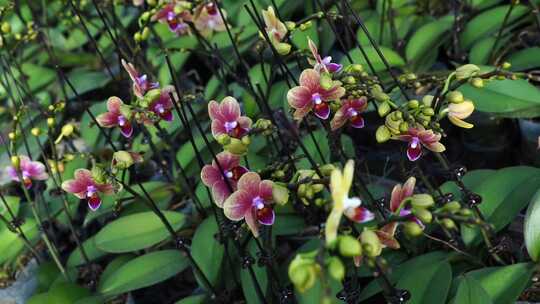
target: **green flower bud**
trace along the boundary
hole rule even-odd
[[[428,107],[431,107],[432,106],[432,102],[434,98],[434,96],[432,95],[425,95],[422,99],[423,106],[424,105]]]
[[[408,101],[408,107],[412,109],[414,109],[418,108],[419,104],[419,101],[415,99]]]
[[[251,144],[251,140],[249,136],[250,135],[246,135],[241,138],[241,142],[245,145],[246,145],[246,147],[250,145]]]
[[[502,65],[502,68],[505,69],[510,69],[512,65],[510,65],[512,64],[508,62],[504,62]]]
[[[278,54],[284,56],[290,53],[291,49],[291,45],[287,43],[282,42],[280,43],[275,43],[274,46]]]
[[[284,205],[288,202],[289,196],[289,191],[286,186],[280,183],[274,182],[272,187],[272,191],[273,201],[278,204],[280,205]]]
[[[351,236],[347,235],[343,236],[340,236],[338,240],[338,249],[341,255],[345,257],[349,257],[360,256],[362,253],[362,247],[359,241],[355,238]]]
[[[348,76],[344,78],[343,81],[346,84],[354,84],[356,83],[356,79],[352,76]]]
[[[312,24],[312,22],[310,21],[306,21],[308,22],[305,22],[301,24],[300,24],[299,28],[301,31],[305,31],[310,28],[311,28]]]
[[[218,143],[223,146],[228,145],[231,141],[231,137],[227,134],[221,134],[216,137],[215,138]]]
[[[413,208],[412,211],[413,214],[422,222],[426,224],[432,223],[431,222],[433,218],[433,217],[431,212],[423,208]]]
[[[291,281],[297,289],[301,292],[305,291],[313,286],[316,280],[318,274],[320,270],[320,266],[314,260],[317,253],[316,249],[315,251],[301,254],[297,254],[289,266],[288,273],[289,277]]]
[[[159,89],[153,89],[148,91],[144,96],[145,101],[147,101],[149,105],[150,104],[157,100],[161,97],[161,89],[157,88]]]
[[[365,255],[372,258],[380,255],[382,251],[382,245],[377,235],[374,231],[365,229],[361,234],[360,237],[360,241],[362,245]]]
[[[272,126],[272,122],[271,121],[267,119],[261,119],[263,118],[259,119],[254,123],[253,127],[257,129],[260,129],[264,130],[269,128]]]
[[[382,91],[376,90],[372,90],[372,94],[376,101],[381,102],[387,101],[390,100],[390,96],[385,93],[381,90]]]
[[[384,125],[380,125],[376,131],[376,141],[379,143],[383,143],[387,141],[391,138],[391,133],[389,129]]]
[[[7,34],[11,33],[11,25],[7,22],[3,22],[1,26],[1,30],[3,34]]]
[[[320,207],[326,204],[326,201],[322,198],[316,198],[314,202],[315,202],[315,205]]]
[[[464,102],[464,98],[463,94],[459,91],[452,91],[448,93],[447,97],[448,101],[452,103],[457,104]]]
[[[428,208],[434,205],[434,201],[431,195],[427,194],[416,194],[410,197],[411,206],[415,207],[424,208]]]
[[[345,275],[345,267],[342,262],[338,257],[334,256],[329,258],[328,268],[330,276],[336,280],[339,281],[343,280],[343,279]]]
[[[323,176],[330,176],[332,171],[336,168],[333,164],[327,164],[320,166],[319,169]]]
[[[464,208],[460,209],[459,213],[460,215],[468,217],[469,216],[473,215],[473,213],[471,209],[467,208]]]
[[[417,76],[413,73],[409,73],[405,75],[405,78],[409,81],[413,81],[417,79]]]
[[[115,169],[122,169],[120,170],[126,169],[130,167],[136,162],[141,162],[143,158],[139,155],[135,153],[131,153],[126,151],[118,151],[113,154],[112,167]]]
[[[380,103],[377,110],[380,117],[383,117],[387,115],[391,110],[390,104],[388,102],[384,101],[385,102]]]
[[[98,183],[101,184],[106,183],[106,175],[105,171],[102,168],[95,166],[91,169],[91,174],[93,179]]]
[[[147,40],[150,34],[150,31],[148,27],[144,27],[141,34],[141,39],[143,40]]]
[[[296,27],[296,23],[291,21],[287,21],[285,22],[284,22],[286,27],[288,30],[289,31],[293,31]]]
[[[476,88],[483,88],[484,86],[484,80],[481,78],[476,77],[471,80],[471,85]]]
[[[39,136],[41,134],[41,130],[39,128],[35,127],[31,129],[31,134],[34,136]]]
[[[297,189],[297,195],[300,197],[305,197],[306,195],[306,193],[308,188],[307,184],[300,184]]]
[[[446,204],[442,207],[442,210],[452,213],[458,212],[461,208],[461,206],[459,202],[457,201],[453,201]]]
[[[236,155],[242,155],[246,153],[249,145],[244,143],[244,138],[248,136],[243,136],[245,137],[241,140],[236,138],[230,138],[230,143],[227,144],[223,146],[224,149],[229,152]],[[249,137],[247,140],[249,141]]]
[[[441,220],[441,225],[447,229],[452,230],[457,228],[457,227],[454,221],[448,218],[445,218]]]
[[[18,170],[20,167],[20,157],[19,157],[15,155],[11,156],[11,163],[13,167],[14,168]]]
[[[364,71],[363,66],[360,64],[353,64],[351,65],[350,66],[351,72],[360,73]]]
[[[404,121],[400,123],[399,127],[399,131],[403,133],[407,132],[409,128],[409,126],[407,122]]]
[[[403,224],[403,230],[406,235],[411,238],[417,237],[421,235],[423,231],[419,224],[413,221],[408,221],[404,223]]]
[[[135,42],[140,42],[144,39],[142,39],[142,34],[140,32],[136,32],[134,35],[134,38]]]
[[[146,11],[148,12],[144,12],[141,16],[140,19],[143,23],[144,22],[148,21],[151,16],[150,12]]]
[[[322,74],[321,72],[320,83],[321,87],[326,90],[327,90],[331,89],[334,85],[332,78],[330,74],[331,73],[324,72]]]
[[[422,109],[422,113],[427,116],[433,116],[435,114],[434,109],[430,107],[425,107],[427,108]]]
[[[307,187],[306,186],[305,197],[306,199],[311,200],[313,199],[314,195],[315,194],[311,185],[306,185]]]
[[[456,71],[455,76],[457,80],[462,80],[470,78],[476,75],[477,75],[480,70],[481,69],[477,66],[473,64],[468,64],[461,66],[455,70]]]

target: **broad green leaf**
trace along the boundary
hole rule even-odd
[[[0,254],[0,265],[12,259],[16,258],[19,253],[25,248],[24,242],[19,238],[18,234],[13,232],[8,229],[4,229],[0,231],[0,252],[3,254]],[[21,228],[22,230],[30,241],[32,243],[37,240],[39,233],[38,228],[36,222],[32,219],[27,218]]]
[[[489,57],[495,44],[496,38],[492,37],[487,37],[476,42],[475,42],[470,51],[469,55],[469,59],[470,63],[475,64],[487,64],[489,60]],[[503,44],[499,43],[499,47]]]
[[[474,189],[489,178],[495,171],[490,169],[479,169],[477,170],[473,170],[466,173],[462,180],[465,186],[469,189]],[[457,185],[454,181],[447,181],[441,186],[441,190],[444,193],[453,193],[456,199],[458,199],[461,197],[461,193]]]
[[[305,225],[305,219],[300,216],[289,214],[278,214],[277,216],[280,220],[275,222],[272,228],[272,234],[277,236],[278,235],[286,235],[293,234],[301,232]]]
[[[530,263],[521,263],[512,265],[499,267],[489,267],[467,273],[482,286],[493,302],[493,304],[504,304],[513,303],[519,296],[528,284],[535,269],[534,265]]]
[[[145,254],[126,263],[104,280],[98,289],[101,294],[112,295],[119,294],[149,286],[156,284],[169,278],[184,270],[189,264],[188,258],[177,250],[165,250]]]
[[[321,283],[321,279],[317,279],[313,287],[303,293],[297,291],[296,294],[299,304],[306,304],[321,303],[321,300],[324,295],[324,289]],[[331,290],[331,294],[330,303],[335,304],[344,303],[335,297],[334,297],[343,287],[342,283],[337,281],[332,278],[329,278],[329,286]],[[327,301],[323,303],[328,303]]]
[[[470,6],[475,9],[480,10],[481,10],[499,3],[503,1],[501,0],[471,0],[469,3]]]
[[[175,304],[200,304],[205,303],[206,297],[206,295],[193,295],[195,296],[190,296],[182,299],[179,301],[175,302]]]
[[[19,209],[20,203],[20,198],[16,196],[8,196],[4,195],[3,197],[5,201],[0,201],[0,214],[4,217],[9,220],[13,220],[12,216],[10,215],[12,214],[16,217],[17,217]],[[7,203],[7,208],[6,206]]]
[[[95,235],[82,243],[82,247],[86,255],[91,262],[107,254],[105,251],[103,251],[96,247],[95,240]],[[84,264],[85,262],[83,255],[79,247],[77,247],[70,255],[67,262],[67,266],[72,267],[78,266]]]
[[[308,29],[304,31],[302,31],[298,29],[294,30],[291,36],[291,40],[293,43],[298,49],[309,50],[308,43],[308,37],[314,42],[317,47],[319,46],[319,39],[317,30],[318,22],[316,21],[312,21],[312,26]],[[323,55],[325,54],[320,54]]]
[[[510,6],[511,5],[503,5],[486,11],[478,15],[466,24],[464,31],[461,33],[460,37],[461,47],[468,50],[473,44],[476,41],[498,31]],[[523,5],[516,5],[513,9],[508,19],[507,24],[510,24],[528,12],[528,8]]]
[[[254,304],[261,303],[258,296],[257,297],[256,288],[254,284],[253,278],[250,273],[249,269],[242,268],[240,272],[240,279],[245,300],[249,304]],[[267,271],[265,267],[261,267],[255,262],[252,266],[254,276],[262,291],[263,295],[266,295],[266,291],[269,283],[268,278]],[[250,241],[247,247],[250,252],[252,256],[256,256],[257,249],[254,241]]]
[[[388,62],[391,67],[400,67],[405,65],[404,59],[396,52],[389,48],[383,47],[379,47],[382,53]],[[369,60],[372,64],[375,71],[379,72],[385,70],[386,68],[383,62],[376,51],[373,47],[365,46],[364,50]],[[364,57],[362,53],[356,48],[349,52],[349,54],[355,63],[358,63],[363,65],[366,71],[370,72],[367,62]],[[343,64],[348,64],[348,59],[344,56],[339,63]]]
[[[494,174],[489,177],[477,187],[470,189],[482,197],[482,202],[479,207],[487,222],[494,226],[495,231],[499,231],[512,221],[517,214],[528,204],[531,198],[540,186],[540,169],[522,166],[510,167],[499,170]],[[480,229],[463,226],[461,232],[463,240],[467,245],[474,244],[481,239]]]
[[[511,69],[513,71],[518,71],[527,70],[540,67],[540,47],[529,47],[531,48],[526,48],[519,51],[513,53],[505,60],[512,64]]]
[[[524,228],[524,238],[527,250],[530,256],[533,261],[538,261],[540,257],[540,190],[538,190],[530,202],[526,215],[525,219]]]
[[[422,267],[400,278],[397,283],[397,287],[403,289],[409,290],[411,294],[411,298],[408,303],[414,304],[421,303],[429,304],[439,302],[445,302],[452,280],[452,271],[449,263],[445,260],[431,264],[426,264]]]
[[[24,63],[20,66],[22,71],[28,79],[28,85],[33,92],[43,88],[54,81],[56,74],[54,71],[45,67],[28,63]],[[14,89],[14,93],[18,92]]]
[[[415,276],[418,280],[421,276],[416,277],[416,273],[419,269],[423,269],[430,265],[437,265],[444,262],[451,256],[449,253],[440,251],[435,251],[411,259],[397,266],[393,267],[393,271],[388,276],[392,284],[399,282],[402,284],[407,284],[408,277]],[[363,301],[382,291],[379,282],[378,283],[375,279],[363,288],[360,294],[360,300]],[[440,277],[446,277],[447,270],[443,264]],[[447,286],[445,285],[441,287]],[[441,290],[441,292],[445,290]]]
[[[82,298],[76,301],[74,304],[101,304],[105,302],[106,302],[105,298],[99,295],[95,296],[92,296],[84,298]]]
[[[130,215],[122,217],[106,225],[95,237],[95,244],[98,249],[108,252],[116,253],[129,252],[150,247],[168,238],[170,235],[164,224],[157,215],[150,211]],[[185,216],[181,213],[170,211],[162,211],[167,220],[175,230],[179,229],[185,222]]]
[[[487,293],[481,285],[473,278],[469,275],[465,274],[460,280],[457,292],[452,302],[454,304],[491,304],[493,303]]]
[[[48,290],[55,279],[60,275],[60,271],[56,265],[53,261],[49,261],[39,265],[37,272],[38,290],[44,292]]]
[[[412,36],[409,40],[406,47],[405,52],[407,62],[415,62],[426,55],[426,53],[435,48],[438,48],[445,40],[450,38],[450,35],[443,36],[447,31],[451,29],[454,22],[454,16],[445,16],[441,18],[426,24],[419,28]]]
[[[26,304],[36,304],[51,303],[49,302],[48,301],[48,294],[46,293],[38,293],[40,294],[35,294],[30,298],[27,300]]]
[[[125,255],[120,255],[114,258],[106,267],[100,277],[99,286],[98,284],[98,289],[100,289],[104,288],[103,283],[121,267],[127,263],[135,258],[135,256],[131,254],[123,254]]]
[[[506,117],[533,117],[537,116],[540,109],[540,90],[525,80],[493,80],[486,83],[485,87],[481,88],[475,88],[468,84],[461,86],[460,89],[465,96],[473,101],[477,110],[484,112],[492,113]]]
[[[96,89],[101,88],[107,84],[110,80],[110,76],[103,72],[99,72],[84,70],[77,69],[72,71],[66,76],[77,92],[77,94],[81,95],[88,92]],[[67,92],[69,98],[73,98],[75,95],[71,89],[68,89]]]
[[[73,283],[67,282],[66,283],[62,283],[55,286],[50,289],[47,293],[48,299],[47,303],[64,304],[71,304],[75,302],[80,299],[90,296],[90,291],[80,286]]]
[[[192,241],[191,252],[194,259],[212,285],[215,286],[217,281],[218,281],[221,270],[222,261],[224,254],[224,246],[215,238],[220,235],[215,217],[209,217],[199,225],[193,237]],[[199,285],[204,288],[204,285],[199,282]]]

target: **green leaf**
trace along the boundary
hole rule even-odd
[[[51,261],[49,261],[39,265],[37,272],[38,291],[47,291],[50,287],[54,280],[60,275],[60,271],[55,263]]]
[[[45,87],[54,81],[56,74],[53,70],[40,66],[28,63],[24,63],[21,65],[21,69],[26,78],[28,76],[28,84],[33,93],[34,92]],[[15,94],[17,91],[15,89]]]
[[[293,43],[298,49],[309,50],[308,43],[308,37],[314,42],[317,47],[319,46],[319,39],[317,30],[318,22],[316,21],[312,21],[312,26],[308,29],[304,31],[297,29],[293,31],[291,36],[291,40]]]
[[[40,294],[35,294],[25,303],[28,304],[37,304],[50,303],[48,300],[48,294],[46,293],[38,293]]]
[[[415,62],[425,56],[430,50],[435,49],[451,37],[448,35],[442,36],[453,27],[454,16],[444,16],[444,17],[428,23],[419,28],[408,41],[405,51],[407,62]]]
[[[426,264],[407,275],[402,276],[398,281],[397,286],[399,288],[409,290],[411,294],[411,298],[408,303],[414,304],[419,303],[423,303],[427,304],[434,303],[444,303],[450,287],[452,278],[452,271],[449,263],[445,260],[431,264]]]
[[[531,48],[526,48],[519,51],[515,52],[508,57],[506,61],[512,64],[511,69],[513,71],[518,71],[527,70],[540,67],[540,47],[529,47]]]
[[[255,286],[251,275],[247,268],[240,271],[240,277],[243,293],[246,300],[248,304],[254,304],[261,303],[257,295]],[[268,279],[267,272],[265,266],[261,267],[256,263],[251,266],[254,272],[256,280],[261,288],[263,295],[266,295],[266,291],[268,284]],[[256,245],[254,241],[250,241],[248,245],[248,249],[253,257],[257,251]]]
[[[499,231],[512,221],[517,214],[526,206],[533,195],[540,186],[540,169],[522,166],[510,167],[499,170],[482,183],[477,187],[471,188],[472,191],[478,194],[482,197],[482,202],[479,207],[487,222],[494,226],[495,231]],[[474,244],[480,240],[481,234],[479,228],[471,228],[463,226],[461,230],[462,237],[465,244],[470,245]]]
[[[16,258],[19,253],[24,249],[24,243],[18,235],[18,234],[13,232],[8,229],[4,229],[0,231],[0,252],[3,254],[0,254],[0,265],[12,259]],[[24,233],[31,243],[37,240],[39,233],[36,223],[33,219],[25,219],[25,221],[21,228]]]
[[[383,47],[379,47],[382,53],[388,62],[391,67],[401,67],[405,65],[404,59],[396,52],[389,48]],[[365,46],[364,50],[366,54],[373,66],[374,70],[378,72],[386,69],[386,68],[375,49],[373,47]],[[349,54],[355,63],[363,64],[365,71],[371,72],[368,67],[367,62],[361,52],[356,48],[349,52]],[[349,62],[345,56],[341,59],[340,63],[345,65]]]
[[[213,217],[209,217],[199,225],[193,237],[191,250],[193,258],[212,285],[215,286],[219,278],[224,252],[224,246],[217,241],[216,237],[219,233],[216,221]],[[199,286],[204,287],[199,278],[196,279],[199,281]]]
[[[87,256],[90,261],[93,261],[107,254],[105,251],[103,251],[96,247],[95,240],[95,235],[82,243],[83,249]],[[85,262],[83,255],[79,247],[77,247],[70,255],[67,262],[67,266],[72,267],[78,266],[84,264]]]
[[[115,295],[153,285],[160,282],[164,281],[182,271],[189,265],[188,259],[179,250],[164,250],[146,254],[136,258],[126,263],[104,280],[98,289],[100,293],[108,295]]]
[[[205,303],[206,297],[206,295],[193,295],[195,296],[190,296],[182,299],[182,300],[175,302],[175,304],[200,304]]]
[[[487,293],[481,285],[474,279],[469,275],[465,274],[460,280],[456,295],[451,303],[456,304],[491,304],[493,303]]]
[[[494,304],[502,304],[513,303],[520,295],[527,285],[535,269],[534,265],[530,263],[521,263],[513,265],[498,267],[490,267],[470,272],[467,275],[476,280],[483,288],[492,300]]]
[[[478,15],[466,24],[465,28],[460,37],[461,47],[468,50],[475,42],[493,33],[498,32],[510,6],[511,5],[503,5],[486,11]],[[508,19],[507,24],[511,24],[516,20],[527,13],[528,10],[526,6],[520,5],[516,5],[513,9]]]
[[[474,189],[489,178],[497,170],[485,169],[480,169],[476,170],[473,170],[466,173],[462,180],[465,186],[469,189]],[[453,193],[456,199],[459,199],[462,195],[459,188],[455,181],[449,181],[444,183],[441,187],[441,191],[444,193]]]
[[[540,90],[525,80],[520,79],[518,80],[494,80],[487,82],[484,88],[475,88],[468,84],[461,86],[460,89],[465,96],[473,101],[477,110],[484,112],[492,113],[506,117],[534,117],[539,113],[534,111],[540,111]]]
[[[11,218],[11,214],[12,213],[15,217],[17,217],[19,209],[20,203],[20,198],[16,196],[3,196],[4,200],[5,199],[5,203],[4,202],[4,201],[0,201],[0,214],[4,217],[9,220],[13,220],[12,216]],[[8,207],[11,212],[8,212]],[[5,204],[6,203],[7,204],[7,208],[6,208]]]
[[[164,240],[170,236],[168,231],[157,215],[150,211],[130,215],[122,217],[106,225],[95,237],[95,246],[103,251],[115,253],[129,252],[150,247]],[[170,211],[162,211],[167,220],[175,230],[179,229],[185,223],[185,216],[181,213]]]
[[[135,258],[135,256],[131,254],[125,254],[116,257],[108,264],[103,272],[100,277],[99,286],[98,284],[98,289],[100,289],[104,288],[103,283],[121,267],[127,263]]]
[[[110,80],[109,76],[102,72],[89,71],[77,69],[70,72],[67,76],[68,79],[72,84],[79,95],[83,94],[96,89],[101,88],[107,84]],[[75,96],[72,90],[68,88],[67,92],[68,98],[72,98]]]
[[[48,297],[48,301],[45,303],[66,304],[71,304],[75,302],[80,299],[90,296],[90,291],[80,286],[69,282],[65,282],[67,283],[62,283],[55,286],[50,289],[47,293]]]
[[[530,202],[525,218],[524,227],[524,238],[526,246],[528,253],[532,260],[537,262],[540,257],[540,190],[538,190]]]

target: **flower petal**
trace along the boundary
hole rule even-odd
[[[434,143],[424,144],[424,145],[427,149],[434,152],[438,152],[438,153],[442,152],[446,150],[445,146],[442,143],[438,142],[432,142]]]
[[[401,184],[396,184],[398,185],[395,185],[391,193],[390,206],[390,210],[393,212],[397,211],[399,209],[401,202],[402,192],[402,188]]]
[[[420,145],[418,145],[414,148],[409,146],[407,149],[407,156],[410,161],[415,161],[419,159],[421,157],[422,153],[422,146]]]
[[[259,236],[258,225],[259,227],[256,215],[252,207],[246,214],[245,217],[246,224],[247,224],[251,231],[255,238]]]
[[[293,88],[292,88],[288,91],[287,96],[288,103],[291,107],[295,109],[299,109],[303,108],[312,103],[311,98],[312,98],[311,91],[306,87],[302,86],[298,86]]]
[[[109,112],[116,113],[120,113],[120,109],[123,104],[122,100],[119,98],[115,96],[111,96],[113,97],[109,97],[107,101],[107,108]]]
[[[273,182],[269,180],[264,180],[259,183],[259,187],[258,192],[259,190],[259,196],[265,200],[265,202],[272,202],[273,198],[272,192]]]
[[[375,216],[372,212],[367,209],[363,207],[358,207],[354,208],[349,208],[345,209],[344,214],[351,220],[358,223],[364,223],[373,220]]]
[[[223,205],[225,201],[230,195],[231,193],[227,185],[223,180],[219,180],[213,184],[211,188],[212,190],[212,196],[216,205],[221,208],[223,208]]]
[[[319,104],[314,106],[313,110],[315,115],[319,118],[323,120],[329,119],[328,118],[330,114],[330,109],[329,105],[325,102],[323,102]]]
[[[252,122],[251,118],[250,118],[246,116],[240,116],[237,120],[239,127],[245,130],[250,130],[251,128]]]
[[[317,92],[319,90],[320,86],[320,74],[316,71],[313,69],[306,69],[301,73],[299,81],[301,86],[306,87],[309,91],[313,92]]]
[[[474,127],[474,125],[464,121],[458,118],[451,115],[449,115],[448,118],[452,124],[462,128],[469,129]]]
[[[106,113],[99,114],[96,118],[97,121],[100,126],[105,128],[109,128],[114,127],[117,125],[118,121],[118,115],[120,114],[109,112],[104,112]]]
[[[201,173],[201,179],[204,184],[208,187],[212,187],[215,183],[222,180],[222,175],[217,168],[214,167],[210,165],[206,165],[202,168]]]
[[[263,225],[273,225],[273,224],[275,220],[275,213],[273,209],[269,207],[266,207],[262,209],[257,211],[257,218],[259,223]]]
[[[97,184],[95,185],[99,192],[103,193],[104,194],[109,195],[114,194],[114,188],[112,184],[105,183],[107,184]]]
[[[347,122],[347,118],[345,114],[349,107],[344,104],[344,105],[337,110],[331,122],[330,123],[332,132],[340,128]]]
[[[322,90],[321,94],[322,100],[327,101],[331,101],[340,99],[345,93],[345,88],[344,88],[340,86],[337,86],[329,90]]]
[[[243,190],[250,193],[254,193],[255,195],[259,195],[259,185],[261,182],[260,175],[254,172],[249,172],[242,175],[242,176],[239,180],[237,185],[239,190]]]
[[[244,218],[248,212],[251,212],[252,206],[252,198],[249,193],[243,190],[237,190],[226,199],[223,205],[224,213],[227,218],[234,221],[238,221]]]
[[[402,200],[413,195],[414,190],[416,181],[416,178],[414,177],[409,177],[403,186],[401,193],[401,197],[400,199]]]
[[[6,172],[9,177],[14,181],[19,181],[19,179],[17,171],[14,167],[10,166],[9,165],[6,169]]]
[[[219,107],[221,115],[225,121],[237,121],[241,114],[239,104],[236,99],[230,96],[226,96],[222,101]]]

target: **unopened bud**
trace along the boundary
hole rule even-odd
[[[361,234],[360,237],[360,241],[362,245],[363,248],[363,252],[369,257],[376,257],[380,255],[382,251],[382,245],[377,235],[374,231],[365,229]]]
[[[425,95],[422,99],[423,106],[424,105],[428,107],[431,107],[432,105],[432,104],[434,97],[433,95]]]
[[[380,117],[383,117],[387,115],[391,110],[390,105],[387,101],[380,103],[377,110]]]
[[[419,101],[415,99],[408,101],[408,107],[412,109],[414,109],[418,108],[419,104]]]
[[[16,139],[16,133],[14,132],[9,132],[8,134],[8,138],[13,141],[14,140]]]
[[[231,137],[227,134],[221,134],[215,137],[215,138],[218,143],[223,146],[228,145],[231,141]]]
[[[502,64],[502,68],[505,69],[510,69],[511,67],[511,63],[507,62],[505,62]]]
[[[464,97],[462,93],[459,91],[452,91],[448,93],[447,98],[449,102],[456,104],[462,103],[464,101]]]
[[[3,22],[1,26],[1,30],[3,34],[7,34],[11,33],[11,25],[7,22]]]
[[[20,158],[18,156],[14,155],[12,156],[11,157],[11,163],[14,168],[18,170],[20,167]]]
[[[427,194],[416,194],[412,196],[411,197],[410,199],[412,207],[428,208],[434,205],[434,201],[431,195]]]
[[[31,129],[31,134],[34,136],[39,136],[41,134],[41,130],[39,128],[35,127]]]
[[[343,236],[340,236],[338,240],[338,249],[341,255],[345,257],[349,257],[360,256],[362,253],[362,247],[359,241],[355,238],[351,236],[347,235]]]
[[[408,221],[404,223],[403,224],[403,230],[405,234],[409,237],[414,238],[412,237],[417,237],[422,234],[423,231],[419,224],[413,221]]]
[[[242,140],[235,138],[230,138],[230,143],[224,146],[224,149],[229,152],[236,155],[242,155],[246,153],[247,151],[248,145],[244,144],[243,140]]]
[[[51,117],[47,118],[47,125],[50,127],[54,126],[55,122],[55,119]]]
[[[333,164],[326,164],[319,167],[319,171],[321,172],[323,176],[330,176],[332,171],[336,168]]]
[[[320,81],[319,81],[322,88],[326,90],[327,90],[331,89],[334,85],[333,81],[331,77],[330,73],[324,72],[322,73],[321,74]]]
[[[289,191],[286,186],[283,185],[279,183],[274,182],[272,186],[272,192],[273,200],[276,204],[280,205],[284,205],[288,202],[289,196]]]
[[[428,224],[432,222],[433,217],[431,212],[423,208],[414,208],[413,207],[412,212],[422,223]]]
[[[290,53],[292,45],[291,47],[291,45],[287,43],[282,42],[280,43],[276,43],[274,46],[276,50],[279,55],[284,56]]]
[[[340,259],[336,256],[329,257],[329,261],[328,268],[330,276],[336,280],[339,281],[343,280],[343,279],[345,275],[345,267]]]
[[[391,138],[391,133],[389,129],[384,125],[380,125],[376,131],[376,141],[379,143],[383,143],[387,141]]]
[[[476,77],[471,80],[471,85],[476,88],[483,88],[484,86],[484,80],[481,78]]]
[[[481,69],[477,66],[473,64],[467,64],[457,68],[456,71],[455,76],[457,80],[462,80],[470,78],[476,75],[477,75],[480,70]]]
[[[454,221],[448,218],[445,218],[441,220],[441,225],[447,229],[452,230],[452,229],[456,229],[457,227]]]
[[[453,213],[458,212],[461,208],[461,204],[457,201],[451,201],[443,206],[442,209],[451,213]]]

